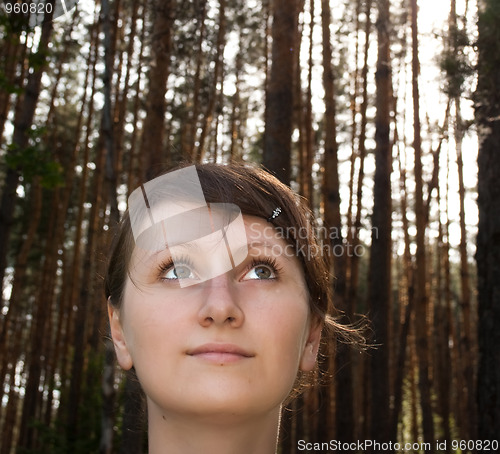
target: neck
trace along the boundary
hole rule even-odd
[[[212,454],[275,454],[276,450],[280,409],[276,409],[267,414],[241,418],[231,415],[222,417],[211,415],[212,416],[174,415],[166,413],[152,403],[148,401],[148,424],[149,454],[197,454],[201,453]]]

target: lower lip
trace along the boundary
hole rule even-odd
[[[210,363],[219,364],[235,363],[249,358],[250,357],[239,354],[226,352],[207,352],[203,353],[199,353],[191,356]]]

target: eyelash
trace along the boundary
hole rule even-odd
[[[171,281],[175,279],[164,278],[166,277],[162,276],[174,266],[174,260],[171,258],[166,261],[160,263],[158,267],[158,276],[160,280]],[[189,257],[180,257],[175,259],[177,265],[182,265],[190,267],[191,269],[194,268],[193,263]]]
[[[260,258],[253,258],[251,263],[247,266],[243,274],[244,276],[251,270],[256,267],[260,265],[264,265],[270,267],[275,275],[275,277],[270,280],[275,280],[279,279],[282,269],[278,264],[275,258],[267,257]],[[171,269],[174,265],[173,258],[159,264],[158,269],[158,276],[160,280],[174,280],[163,277],[164,274]],[[194,268],[192,261],[187,257],[181,257],[175,261],[179,264]]]
[[[258,258],[253,258],[252,261],[245,270],[244,275],[245,275],[251,270],[259,265],[263,265],[267,266],[272,269],[272,270],[275,275],[275,277],[268,280],[279,280],[282,269],[278,264],[275,258],[267,257]]]

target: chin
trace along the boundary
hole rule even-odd
[[[268,415],[272,415],[278,418],[281,406],[281,402],[277,402],[273,407],[269,402],[263,402],[259,405],[251,404],[250,402],[241,400],[237,401],[231,401],[227,400],[215,401],[211,399],[207,402],[205,402],[197,408],[193,409],[189,418],[195,418],[201,421],[205,421],[211,424],[220,425],[231,425],[257,418],[260,419]]]
[[[148,398],[148,406],[154,402],[154,406],[161,409],[161,413],[182,416],[206,421],[212,424],[232,424],[254,417],[261,417],[270,413],[278,415],[282,403],[288,394],[281,394],[259,393],[255,391],[238,389],[235,385],[232,389],[229,385],[224,389],[213,389],[193,390],[189,392],[184,392],[171,400],[166,396],[158,396],[154,399]]]

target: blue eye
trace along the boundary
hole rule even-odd
[[[159,268],[159,276],[161,280],[167,281],[171,281],[185,279],[195,279],[197,278],[195,274],[192,269],[193,267],[191,263],[187,260],[181,259],[175,261],[175,265],[173,260],[161,264]]]
[[[266,258],[262,259],[254,259],[250,265],[248,270],[243,277],[242,280],[273,280],[277,279],[279,274],[279,270],[275,260],[270,258]]]
[[[194,276],[192,272],[188,266],[183,265],[179,265],[177,266],[173,266],[165,273],[164,278],[167,279],[183,279],[194,278]]]

